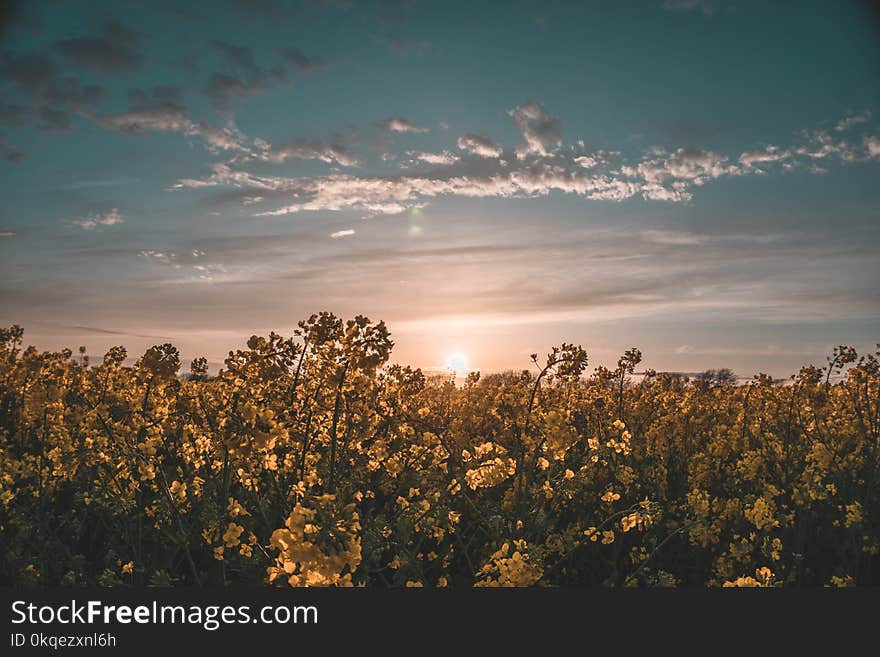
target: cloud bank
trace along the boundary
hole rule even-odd
[[[560,119],[548,113],[541,103],[527,102],[507,112],[526,142],[512,147],[504,158],[505,150],[487,137],[466,133],[456,140],[461,157],[446,150],[436,153],[409,153],[413,159],[384,175],[362,175],[334,172],[318,176],[296,177],[272,175],[253,169],[252,162],[282,163],[291,158],[310,159],[346,167],[362,163],[350,150],[315,140],[299,140],[285,146],[276,146],[254,139],[255,148],[244,145],[243,136],[236,147],[250,154],[213,164],[209,176],[179,180],[172,189],[222,188],[225,201],[253,205],[256,216],[273,216],[303,212],[352,210],[373,214],[397,214],[442,197],[483,198],[527,198],[559,193],[576,195],[590,200],[618,202],[637,197],[649,201],[688,202],[699,188],[721,178],[800,170],[822,173],[834,165],[876,160],[880,155],[880,138],[866,131],[868,119],[842,119],[830,129],[802,130],[789,145],[769,144],[732,154],[682,147],[671,149],[653,147],[638,155],[587,148],[582,139],[571,145],[563,144]],[[381,123],[388,132],[421,133],[427,130],[395,117]],[[200,131],[173,114],[170,122],[178,131],[202,135]]]

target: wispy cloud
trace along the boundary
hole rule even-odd
[[[54,49],[70,62],[82,67],[105,73],[113,73],[126,72],[138,69],[143,65],[144,58],[137,50],[141,38],[140,34],[129,29],[117,21],[113,21],[106,26],[104,32],[99,36],[80,36],[63,39],[55,42]]]
[[[206,252],[200,249],[191,249],[183,253],[167,250],[142,250],[137,254],[142,258],[153,264],[166,266],[185,275],[178,280],[182,282],[191,281],[213,281],[216,276],[227,273],[227,268],[221,263],[205,261]]]
[[[298,71],[304,73],[314,73],[324,70],[329,67],[329,63],[317,56],[308,56],[296,47],[288,47],[280,50],[283,59],[289,63]]]
[[[177,255],[173,252],[150,250],[143,250],[139,252],[140,256],[152,262],[154,262],[171,265],[176,264]]]
[[[63,71],[49,54],[37,50],[13,52],[0,50],[0,82],[19,91],[28,101],[30,105],[4,105],[4,115],[21,124],[30,121],[39,129],[54,131],[71,127],[70,113],[87,110],[107,95],[101,85],[84,83],[80,78]],[[16,152],[6,155],[7,159],[18,161],[24,158]]]
[[[457,143],[458,148],[483,158],[499,158],[502,154],[502,149],[494,144],[491,140],[485,137],[469,133],[458,138]]]
[[[391,117],[382,121],[380,125],[386,132],[407,133],[422,134],[431,131],[427,128],[417,127],[407,120],[399,117]]]
[[[244,144],[244,136],[231,124],[224,128],[218,128],[203,122],[197,122],[191,119],[186,109],[178,105],[166,102],[147,106],[134,106],[124,113],[104,115],[86,114],[99,125],[113,131],[129,134],[140,134],[153,131],[164,132],[176,132],[185,136],[198,137],[204,141],[209,149],[215,151],[249,151],[249,147]]]
[[[446,166],[454,164],[459,160],[458,156],[448,151],[444,151],[439,153],[429,153],[425,152],[412,154],[415,159],[428,164],[437,165],[444,165]]]
[[[276,145],[271,145],[263,141],[257,141],[257,150],[253,153],[254,158],[265,161],[279,163],[292,159],[318,160],[325,163],[333,163],[347,167],[356,166],[359,162],[358,158],[346,147],[336,143],[326,144],[317,139],[300,138],[286,144]]]
[[[840,120],[835,127],[834,130],[838,132],[844,132],[859,124],[866,123],[871,119],[871,111],[866,111],[861,113],[846,117]]]
[[[532,154],[547,155],[549,150],[561,145],[561,124],[558,118],[550,115],[546,112],[542,103],[536,102],[527,102],[512,109],[508,113],[515,125],[521,129],[526,140],[526,146],[517,148],[517,156],[523,158]]]
[[[85,230],[93,230],[96,228],[116,225],[121,223],[125,220],[115,207],[110,212],[95,214],[87,218],[70,220],[68,223],[75,225]]]
[[[290,83],[286,69],[280,65],[266,68],[257,65],[251,48],[234,44],[221,40],[213,40],[210,45],[224,57],[230,68],[211,75],[204,91],[211,101],[214,109],[223,114],[231,114],[234,101],[239,98],[264,93],[274,86]]]

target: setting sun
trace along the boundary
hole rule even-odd
[[[468,370],[468,360],[465,354],[458,352],[449,355],[446,362],[446,368],[454,371],[458,373],[464,372]]]

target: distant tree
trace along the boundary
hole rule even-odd
[[[696,384],[705,387],[716,387],[731,386],[736,384],[738,379],[733,370],[729,368],[722,368],[718,369],[709,369],[697,375],[694,380]]]

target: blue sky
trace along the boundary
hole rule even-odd
[[[0,38],[0,322],[23,324],[29,340],[43,348],[84,345],[96,355],[121,342],[135,355],[158,340],[176,342],[186,359],[203,354],[216,363],[253,333],[290,332],[298,320],[323,309],[387,320],[396,341],[395,361],[441,367],[454,352],[481,370],[528,366],[528,355],[565,340],[584,344],[596,364],[613,362],[626,347],[640,346],[648,367],[681,371],[728,366],[743,374],[786,375],[844,342],[868,349],[880,338],[878,233],[880,229],[880,17],[867,3],[688,0],[600,3],[273,2],[272,0],[206,3],[13,3],[5,10]]]

